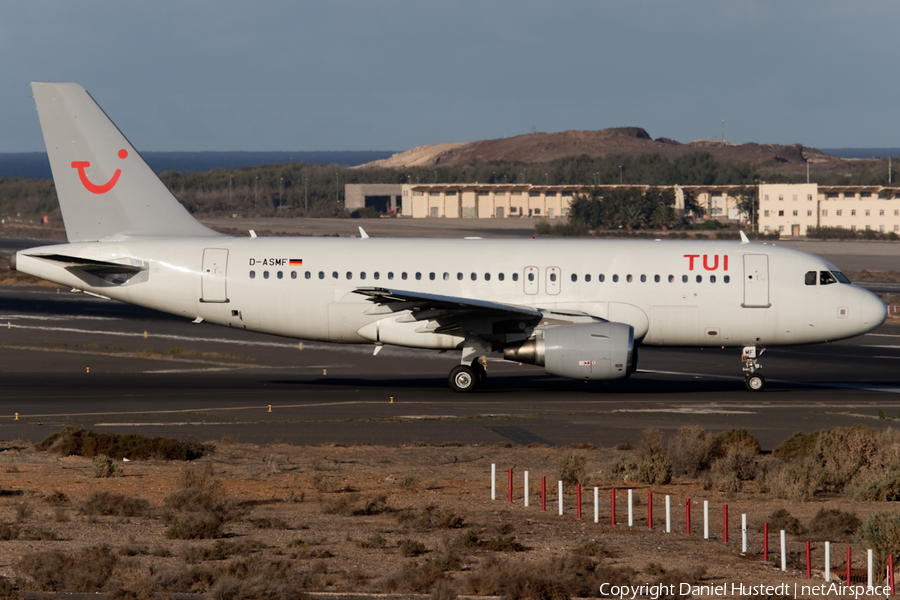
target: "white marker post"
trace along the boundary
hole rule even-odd
[[[633,490],[628,488],[628,526],[631,527],[633,526]]]
[[[867,553],[867,578],[868,590],[871,592],[873,589],[874,584],[873,561],[873,550],[868,548]]]
[[[781,548],[781,569],[783,572],[786,571],[786,535],[785,530],[780,530]]]
[[[563,482],[559,479],[558,486],[558,505],[559,515],[562,516],[563,514]]]
[[[747,514],[742,514],[742,553],[746,554],[748,550],[748,537],[747,518]]]
[[[599,524],[599,487],[594,486],[594,522]]]
[[[496,464],[492,463],[491,468],[491,500],[496,500]]]
[[[524,472],[524,506],[529,508],[529,473],[526,469]]]
[[[704,500],[703,506],[704,510],[704,539],[709,540],[709,504],[707,500]]]
[[[831,582],[831,553],[830,542],[826,541],[825,544],[825,563],[824,578],[826,582]]]
[[[666,494],[665,499],[666,524],[666,533],[671,533],[671,506],[670,495]]]

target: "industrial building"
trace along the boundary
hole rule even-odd
[[[883,233],[892,232],[900,234],[900,198],[895,197],[896,188],[880,186],[820,186],[814,183],[804,184],[760,184],[759,189],[759,231],[766,233],[777,231],[784,236],[805,236],[809,227],[831,227],[855,230],[871,230]]]

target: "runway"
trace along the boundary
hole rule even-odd
[[[581,443],[609,446],[625,441],[638,442],[642,430],[653,427],[669,432],[689,423],[716,430],[739,427],[752,431],[769,450],[796,431],[862,423],[877,427],[893,425],[900,414],[900,326],[890,325],[854,340],[814,346],[768,349],[761,360],[769,384],[766,391],[754,395],[743,390],[739,349],[641,349],[640,371],[629,379],[592,385],[546,375],[541,368],[491,359],[486,386],[476,394],[460,395],[448,390],[446,376],[458,359],[455,354],[386,347],[375,357],[372,347],[303,342],[202,324],[53,287],[0,288],[0,439],[36,441],[70,423],[98,430],[255,443],[338,444],[539,443],[558,446]]]

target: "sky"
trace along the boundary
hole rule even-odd
[[[29,83],[33,81],[74,81],[85,87],[139,151],[237,151],[406,150],[420,145],[508,137],[536,131],[592,130],[624,126],[644,127],[653,138],[668,137],[682,142],[721,137],[724,119],[726,141],[805,145],[815,147],[900,147],[900,125],[893,120],[900,95],[897,40],[900,4],[892,0],[646,1],[418,0],[250,1],[154,0],[149,2],[0,0],[0,152],[30,152],[44,149]]]

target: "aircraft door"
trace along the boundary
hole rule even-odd
[[[556,295],[560,293],[561,277],[561,271],[559,267],[548,267],[546,270],[546,280],[545,285],[546,293],[552,295]]]
[[[228,302],[226,290],[226,278],[228,249],[206,248],[203,253],[201,280],[201,302],[220,303]]]
[[[769,296],[768,265],[768,256],[759,254],[749,254],[744,256],[744,298],[743,307],[757,307],[766,308],[770,307]]]
[[[524,270],[523,277],[524,293],[531,295],[537,294],[539,289],[539,283],[538,279],[539,271],[538,267],[526,267]]]

